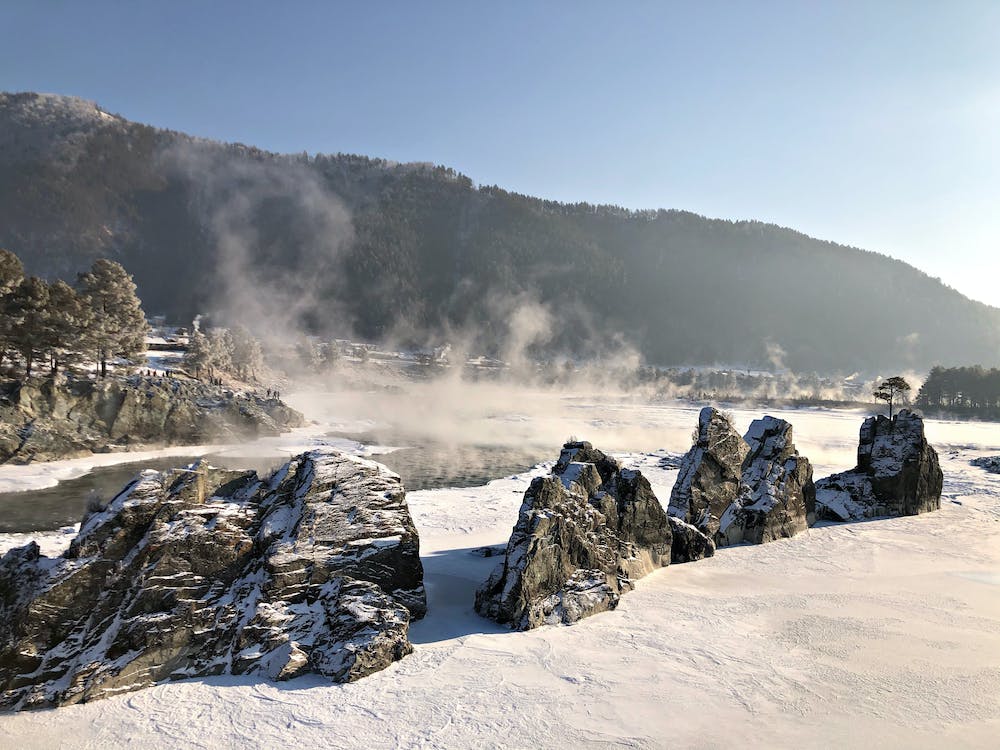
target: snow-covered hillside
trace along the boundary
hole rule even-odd
[[[412,492],[407,498],[420,536],[430,611],[410,629],[416,652],[386,670],[355,683],[335,686],[312,676],[280,685],[247,678],[212,678],[165,685],[85,705],[0,717],[0,746],[24,748],[83,747],[510,747],[857,747],[984,747],[996,744],[1000,721],[1000,477],[968,464],[971,458],[1000,452],[1000,429],[995,425],[928,422],[928,437],[940,453],[945,482],[941,511],[920,516],[816,527],[788,541],[721,549],[713,559],[662,569],[641,580],[615,611],[597,615],[573,626],[514,633],[479,617],[472,610],[474,591],[499,558],[483,556],[476,548],[505,543],[529,479],[549,466],[475,487]],[[677,472],[664,459],[689,447],[682,436],[697,424],[693,408],[635,406],[602,413],[586,436],[599,446],[602,430],[614,431],[631,420],[663,435],[663,450],[621,456],[647,474],[664,504]],[[810,411],[780,414],[794,424],[800,451],[814,461],[817,477],[852,467],[861,415]],[[760,414],[735,412],[740,429]]]

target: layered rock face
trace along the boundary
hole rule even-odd
[[[701,410],[696,442],[682,460],[678,477],[671,494],[668,511],[671,516],[695,526],[712,539],[719,530],[720,518],[740,495],[742,483],[742,470],[749,448],[728,417],[715,408],[706,407]]]
[[[857,466],[853,470],[833,475],[817,482],[817,515],[820,519],[842,521],[883,516],[913,515],[939,509],[943,478],[936,451],[927,443],[922,417],[908,410],[901,410],[891,421],[883,415],[867,418],[861,427]]]
[[[338,682],[354,680],[381,669],[411,652],[407,625],[427,611],[419,544],[399,478],[379,465],[331,451],[316,451],[298,456],[267,479],[198,465],[175,474],[146,472],[130,484],[104,508],[88,516],[64,557],[42,558],[35,543],[9,552],[0,560],[0,707],[17,709],[76,703],[148,686],[159,681],[220,674],[256,674],[281,681],[314,671]]]
[[[616,608],[621,595],[632,588],[634,580],[672,561],[674,528],[643,474],[619,467],[618,462],[584,442],[566,443],[551,476],[535,478],[527,491],[503,561],[476,594],[476,609],[478,613],[521,630],[549,623],[572,623],[589,615]],[[691,525],[678,524],[683,534],[678,550],[681,560],[699,559],[715,552],[711,541]]]
[[[276,434],[304,424],[302,415],[277,400],[235,393],[199,382],[173,378],[128,376],[95,381],[60,378],[21,384],[10,383],[0,396],[0,462],[22,463],[66,458],[138,444],[194,444],[210,442],[228,442]]]
[[[742,466],[742,486],[740,494],[721,517],[716,542],[721,545],[745,542],[759,544],[793,536],[807,529],[815,521],[815,487],[812,476],[812,468],[807,458],[800,456],[794,444],[792,426],[784,420],[768,416],[752,422],[745,438],[749,450]]]

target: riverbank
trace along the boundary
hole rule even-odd
[[[84,457],[91,455],[177,446],[234,443],[283,433],[306,424],[303,415],[279,399],[264,397],[252,390],[223,387],[188,378],[147,375],[113,376],[99,379],[61,374],[49,377],[0,383],[0,464],[26,464]]]

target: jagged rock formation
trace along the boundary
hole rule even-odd
[[[381,669],[411,652],[407,624],[425,613],[426,604],[418,540],[398,477],[377,464],[326,450],[299,455],[264,481],[252,472],[230,472],[199,465],[175,474],[143,473],[102,509],[88,516],[69,550],[60,559],[43,558],[34,542],[0,557],[0,707],[17,709],[76,703],[133,690],[165,680],[222,674],[253,674],[281,681],[314,671],[339,682],[354,680]]]
[[[527,629],[548,623],[572,623],[586,616],[615,608],[622,594],[632,588],[634,580],[673,561],[673,526],[644,476],[639,472],[621,468],[617,461],[583,442],[566,443],[552,475],[535,479],[528,488],[502,562],[476,594],[476,609],[480,614],[518,629]],[[693,527],[682,525],[679,560],[699,559],[715,552],[711,541]]]
[[[991,473],[1000,474],[1000,456],[991,456],[989,457],[982,457],[974,459],[970,462],[972,465],[983,469]]]
[[[672,491],[668,511],[671,516],[694,526],[712,539],[718,531],[720,518],[740,495],[743,463],[750,450],[727,416],[715,408],[706,407],[701,410],[696,442],[682,460],[678,477]]]
[[[745,438],[740,437],[729,418],[710,406],[700,412],[696,442],[682,460],[677,481],[672,491],[668,511],[672,518],[694,526],[720,546],[749,542],[761,543],[795,535],[813,523],[815,516],[815,496],[811,466],[806,458],[799,456],[792,440],[792,426],[783,420],[767,417],[753,422]]]
[[[742,469],[740,495],[722,515],[715,541],[720,546],[746,542],[758,544],[793,536],[807,529],[815,521],[815,488],[812,477],[812,468],[807,458],[800,456],[794,445],[791,425],[784,420],[767,416],[752,422],[745,438],[748,450]]]
[[[60,459],[146,444],[194,444],[212,442],[229,442],[276,434],[304,424],[303,416],[278,400],[236,393],[200,382],[177,378],[133,376],[98,380],[59,378],[8,383],[0,387],[0,462],[22,463]]]
[[[883,415],[867,418],[861,427],[857,466],[853,470],[830,476],[816,483],[817,515],[820,519],[842,521],[883,516],[913,515],[939,509],[943,478],[936,452],[926,440],[923,421],[919,415],[903,409],[891,421]]]

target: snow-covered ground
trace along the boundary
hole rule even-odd
[[[1000,453],[1000,425],[930,422],[927,429],[941,456],[946,481],[941,511],[923,516],[814,528],[792,540],[722,550],[712,559],[663,569],[640,581],[616,609],[568,627],[547,627],[526,633],[509,632],[472,612],[474,590],[499,560],[473,555],[473,548],[505,543],[530,477],[548,466],[476,487],[412,492],[408,501],[420,532],[430,614],[410,629],[416,652],[389,669],[349,685],[331,685],[316,676],[279,684],[230,676],[164,685],[80,706],[0,717],[0,747],[89,747],[388,747],[418,748],[656,747],[995,747],[1000,731],[1000,477],[969,465],[970,458]],[[625,460],[648,474],[665,503],[677,471],[660,466],[667,452],[684,452],[697,414],[690,406],[621,405],[596,411],[570,401],[563,423],[534,427],[565,437],[569,428],[601,447],[631,426],[643,425],[648,434]],[[816,477],[851,467],[861,414],[810,410],[776,414],[793,421],[797,446],[816,463]],[[68,541],[66,533],[46,535],[48,550]],[[737,411],[734,416],[740,428],[760,414]],[[663,437],[660,452],[649,451],[657,433]]]

